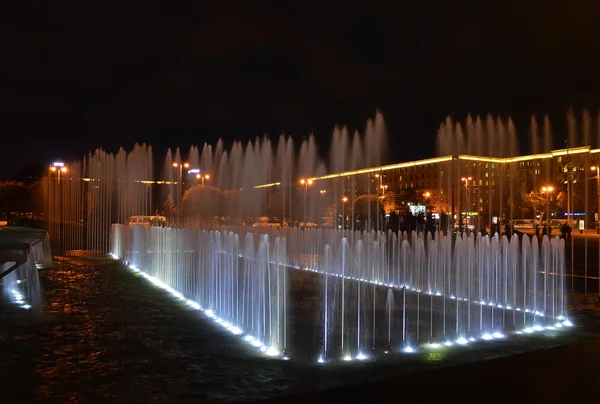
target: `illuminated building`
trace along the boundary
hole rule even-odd
[[[552,186],[557,192],[546,196],[552,200],[550,218],[566,219],[566,208],[556,209],[555,199],[560,192],[567,194],[567,184],[573,186],[568,210],[578,216],[583,216],[589,212],[588,224],[595,220],[592,212],[597,212],[596,199],[596,182],[587,180],[596,178],[590,169],[600,163],[600,149],[585,147],[556,150],[546,153],[503,158],[469,155],[445,156],[326,175],[311,179],[329,183],[342,181],[345,195],[378,194],[378,189],[384,189],[387,198],[394,198],[398,211],[406,210],[407,206],[418,204],[426,205],[428,210],[435,212],[453,213],[456,218],[469,217],[474,227],[488,226],[495,218],[506,220],[521,218],[533,218],[532,208],[527,208],[525,203],[526,195],[533,191],[539,192],[543,186]]]

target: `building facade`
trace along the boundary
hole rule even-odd
[[[440,215],[447,215],[450,219],[480,229],[493,223],[504,223],[517,220],[552,219],[561,221],[575,217],[588,227],[595,226],[600,196],[598,188],[600,181],[597,168],[600,163],[600,150],[586,146],[568,149],[555,150],[548,153],[502,158],[468,155],[447,156],[375,167],[314,178],[316,182],[325,181],[330,188],[341,182],[344,194],[357,198],[362,195],[376,195],[387,202],[387,206],[400,214],[409,210],[427,210]]]

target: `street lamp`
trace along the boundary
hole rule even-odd
[[[383,195],[379,196],[379,189],[381,189],[384,195],[384,191],[387,187],[384,188],[384,185],[382,184],[383,178],[383,174],[378,173],[374,175],[376,179],[377,177],[379,181],[378,191],[377,189],[378,194],[377,203],[377,232],[379,232],[380,228],[380,199],[383,199]],[[369,227],[371,227],[370,220],[370,208],[369,211]]]
[[[306,221],[307,217],[306,216],[307,202],[307,198],[308,186],[313,184],[313,180],[311,179],[301,179],[300,182],[301,185],[304,185],[305,190],[304,197],[304,210],[303,227],[307,226],[306,225]]]
[[[60,183],[60,179],[61,173],[66,173],[67,172],[67,168],[64,164],[63,162],[57,161],[55,163],[54,161],[50,167],[50,171],[58,173],[57,174],[58,183]]]
[[[183,164],[175,162],[173,165],[174,168],[179,168],[179,181],[178,202],[178,208],[180,208],[182,192],[183,192],[182,183],[183,172],[183,168],[189,168],[189,163],[183,163]]]
[[[381,191],[382,193],[381,198],[383,199],[385,196],[385,192],[388,188],[388,185],[380,185]]]
[[[598,166],[592,166],[591,169],[592,171],[596,171],[597,189],[597,210],[596,227],[597,233],[600,233],[600,227],[598,224],[600,221],[600,167]]]
[[[471,210],[470,209],[467,205],[469,201],[468,200],[468,185],[472,178],[473,177],[469,176],[467,177],[463,177],[462,176],[461,181],[465,183],[465,210],[463,211],[467,212],[468,211],[467,209]],[[468,227],[468,223],[466,223],[467,225]]]
[[[58,242],[58,251],[61,252],[64,247],[64,230],[62,213],[64,207],[62,205],[62,189],[60,186],[61,173],[67,173],[67,168],[63,162],[59,161],[54,161],[50,166],[50,171],[57,173],[58,194],[54,201],[55,205],[53,210],[58,213],[58,224],[54,224],[54,229],[58,234],[55,235]],[[52,184],[52,190],[54,187]]]
[[[542,193],[543,191],[546,195],[546,225],[548,225],[549,213],[549,193],[553,191],[555,189],[551,186],[546,186],[542,187]]]
[[[210,179],[210,175],[208,174],[203,175],[199,173],[197,175],[196,173],[196,178],[200,180],[201,180],[201,186],[204,186],[205,184],[205,180],[209,180]]]
[[[346,217],[345,204],[348,200],[348,199],[345,195],[342,199],[343,205],[343,228],[345,231]],[[336,220],[337,222],[337,219]]]

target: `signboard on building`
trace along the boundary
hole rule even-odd
[[[424,205],[410,205],[409,207],[410,211],[413,215],[417,215],[419,213],[426,213],[426,206]]]

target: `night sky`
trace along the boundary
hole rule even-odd
[[[600,1],[510,2],[450,2],[389,1],[261,1],[245,2],[211,1],[184,2],[188,6],[176,6],[167,1],[123,2],[38,2],[33,9],[29,2],[17,2],[1,16],[2,53],[0,178],[15,177],[28,162],[47,164],[56,158],[74,159],[99,146],[115,152],[120,145],[130,149],[135,142],[150,142],[161,154],[169,147],[216,142],[217,138],[246,140],[266,133],[274,137],[285,131],[300,140],[313,130],[322,149],[327,149],[333,126],[338,123],[363,131],[366,120],[379,108],[384,114],[390,134],[390,156],[393,161],[429,157],[434,153],[435,131],[444,117],[452,112],[462,121],[468,112],[512,115],[519,134],[525,138],[530,114],[549,113],[556,133],[563,132],[566,107],[589,107],[595,117],[600,104]]]

